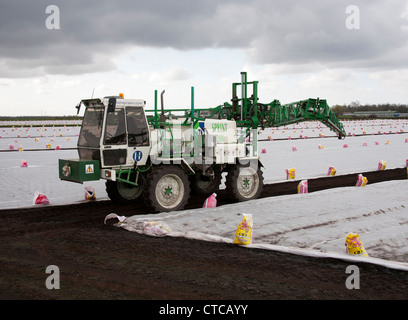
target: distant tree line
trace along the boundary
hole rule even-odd
[[[342,116],[346,113],[363,112],[373,112],[373,114],[377,112],[388,111],[393,111],[396,113],[408,113],[408,105],[402,104],[393,104],[389,103],[383,104],[371,104],[361,105],[358,101],[354,101],[347,105],[336,105],[331,108],[334,113],[335,113],[337,117]]]

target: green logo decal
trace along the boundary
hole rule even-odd
[[[215,132],[226,132],[227,130],[227,124],[225,123],[213,123],[212,126],[212,130]]]

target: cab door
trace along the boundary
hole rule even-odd
[[[126,126],[125,115],[125,110],[122,106],[122,108],[117,108],[113,111],[107,111],[106,116],[105,126],[102,151],[103,167],[108,167],[125,166],[127,163],[128,152],[127,147]]]
[[[127,135],[128,143],[128,163],[139,165],[145,165],[148,159],[150,151],[150,133],[145,114],[143,107],[139,106],[127,106],[126,109]]]

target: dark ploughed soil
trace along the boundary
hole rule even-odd
[[[338,259],[313,258],[264,250],[243,248],[235,245],[168,237],[159,238],[142,235],[103,224],[104,218],[111,211],[121,215],[146,213],[144,206],[140,203],[118,206],[107,201],[59,206],[39,206],[27,209],[1,210],[0,239],[0,299],[121,299],[212,300],[317,299],[408,299],[408,273],[374,265],[361,263],[357,264],[360,271],[360,289],[348,290],[345,285],[347,277],[346,268],[350,263]],[[309,192],[335,187],[352,186],[357,182],[357,174],[309,179]],[[395,179],[407,179],[406,168],[363,173],[371,183]],[[295,193],[298,181],[264,185],[263,197]],[[48,290],[45,283],[50,274],[45,272],[48,265],[58,266],[60,274],[60,289]],[[188,208],[201,207],[205,198],[191,197]],[[231,202],[222,190],[217,196],[218,206]]]

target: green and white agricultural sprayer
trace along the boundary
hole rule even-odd
[[[208,196],[219,188],[222,172],[227,173],[225,185],[229,195],[237,201],[243,201],[257,198],[261,193],[263,185],[262,164],[258,157],[257,142],[257,128],[276,127],[304,121],[319,120],[336,133],[339,138],[344,138],[346,134],[342,125],[323,99],[309,99],[281,105],[277,99],[268,104],[258,103],[258,81],[248,82],[246,72],[241,72],[241,82],[232,84],[232,96],[231,103],[225,103],[214,108],[194,109],[194,87],[191,88],[191,109],[165,109],[163,101],[164,90],[161,94],[161,110],[158,109],[158,94],[155,90],[154,110],[146,110],[144,99],[124,99],[123,95],[106,97],[102,99],[89,99],[81,100],[77,107],[79,112],[81,105],[86,107],[77,146],[79,159],[59,159],[59,177],[63,180],[82,183],[86,181],[105,179],[107,195],[113,202],[124,202],[136,200],[140,195],[149,209],[154,212],[180,210],[184,208],[192,192]]]

